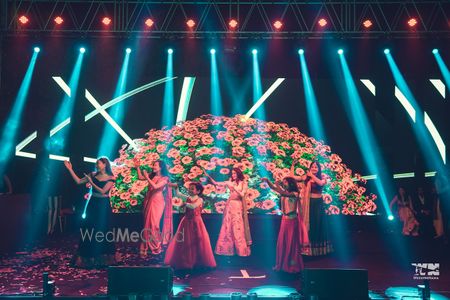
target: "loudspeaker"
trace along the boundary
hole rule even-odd
[[[135,266],[112,266],[108,268],[108,295],[116,296],[120,296],[133,294],[140,295],[171,295],[173,286],[173,270],[169,267],[157,267]]]
[[[302,273],[302,290],[307,299],[341,299],[364,300],[369,299],[368,294],[368,275],[367,270],[359,269],[305,269]]]

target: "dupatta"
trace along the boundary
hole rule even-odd
[[[163,218],[162,240],[162,245],[167,245],[171,240],[173,236],[173,217],[172,192],[172,188],[168,185],[167,185],[164,192],[165,204]]]
[[[248,188],[242,200],[243,211],[242,212],[244,228],[244,232],[247,245],[247,246],[251,246],[252,245],[252,241],[249,223],[248,217],[247,198],[248,192]]]

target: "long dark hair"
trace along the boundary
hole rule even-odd
[[[297,183],[295,179],[291,177],[285,177],[284,179],[288,182],[287,191],[290,192],[296,192],[298,193],[299,191]]]
[[[244,177],[245,178],[243,173],[241,169],[237,168],[233,168],[232,171],[235,171],[237,175],[237,182],[239,183],[240,181],[244,181]]]
[[[164,176],[168,176],[169,174],[166,164],[161,160],[158,160],[154,162],[157,163],[158,163],[160,167],[161,171],[161,175]],[[157,175],[156,174],[153,170],[150,176],[152,178]]]
[[[310,165],[308,170],[311,170],[313,164],[316,164],[318,169],[318,171],[316,175],[317,178],[322,179],[322,172],[320,164],[317,160],[313,160]],[[306,180],[310,180],[309,178]]]
[[[114,175],[112,171],[111,164],[109,158],[105,156],[104,156],[97,158],[97,161],[101,161],[104,165],[105,163],[105,173],[110,176],[114,176]],[[99,171],[97,170],[95,174],[95,176],[98,175]]]

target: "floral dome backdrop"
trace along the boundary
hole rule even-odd
[[[184,183],[191,181],[197,181],[202,183],[204,187],[203,200],[204,198],[203,213],[223,213],[228,193],[227,189],[212,185],[203,174],[202,167],[217,181],[224,181],[228,179],[232,168],[237,167],[243,171],[249,186],[247,205],[250,213],[279,214],[279,196],[260,180],[264,176],[273,181],[278,181],[290,174],[290,168],[294,159],[299,160],[294,169],[295,175],[304,175],[313,160],[317,160],[322,168],[322,174],[329,180],[323,190],[326,213],[333,214],[363,215],[376,210],[375,195],[366,193],[365,182],[359,174],[355,174],[342,161],[338,154],[332,153],[330,147],[302,133],[296,128],[287,125],[253,119],[246,119],[240,115],[229,117],[205,115],[190,121],[186,121],[176,126],[147,132],[145,138],[134,140],[138,148],[132,149],[125,144],[119,152],[120,156],[114,161],[113,170],[116,177],[115,184],[110,193],[113,213],[130,213],[142,211],[144,199],[148,190],[147,181],[139,180],[134,160],[139,160],[141,170],[151,172],[153,163],[158,160],[164,161],[167,165],[171,182],[178,184],[181,191],[185,190]],[[173,197],[172,202],[175,212],[183,212],[182,198]]]

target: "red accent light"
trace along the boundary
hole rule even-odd
[[[54,21],[56,24],[61,25],[64,21],[62,17],[58,16],[54,19]]]
[[[193,28],[195,25],[196,24],[194,20],[190,19],[186,22],[186,23],[189,28]]]
[[[366,28],[370,28],[373,24],[371,20],[368,19],[363,22],[363,26]]]
[[[112,20],[110,18],[106,17],[105,16],[102,20],[102,23],[105,25],[109,25],[110,24]]]
[[[238,23],[235,19],[233,19],[228,22],[230,23],[228,23],[231,29],[235,29],[237,27]]]
[[[408,20],[408,24],[411,28],[412,27],[416,26],[418,22],[417,21],[415,18],[412,18]]]
[[[281,21],[277,20],[278,21],[275,21],[273,25],[275,28],[275,29],[280,30],[282,28],[283,24]]]
[[[148,18],[145,22],[145,25],[150,28],[151,27],[154,25],[154,21],[152,19]]]
[[[18,19],[20,23],[25,24],[29,22],[29,19],[25,16],[23,15]]]
[[[322,27],[326,26],[328,22],[327,21],[327,20],[323,18],[319,20],[318,23],[321,27]]]

